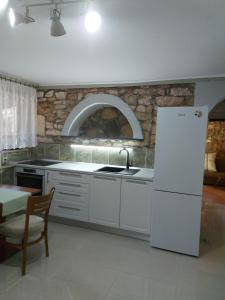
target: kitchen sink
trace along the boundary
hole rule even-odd
[[[103,167],[95,171],[98,172],[113,173],[119,173],[124,170],[126,169],[124,168],[117,167],[105,166],[107,167]]]
[[[106,166],[101,168],[97,170],[96,171],[96,172],[113,173],[115,173],[125,175],[133,175],[137,173],[137,172],[141,170],[139,169],[129,169],[117,167]]]
[[[125,169],[124,170],[120,172],[120,174],[127,175],[133,175],[140,171],[140,169],[127,169],[129,170]]]

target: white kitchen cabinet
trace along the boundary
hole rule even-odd
[[[92,175],[91,189],[90,210],[90,222],[118,228],[119,226],[120,202],[120,195],[121,179],[115,176],[101,175]]]
[[[46,193],[53,187],[56,189],[50,210],[50,215],[52,215],[70,219],[80,220],[84,221],[88,221],[89,217],[89,211],[90,189],[90,175],[76,172],[58,171],[47,171],[46,178]]]
[[[54,171],[50,171],[46,170],[45,173],[45,189],[44,193],[46,194],[49,193],[50,189],[52,188],[54,183],[53,180],[52,176],[53,176]]]
[[[86,173],[70,171],[46,171],[46,193],[54,186],[56,189],[50,212],[51,215],[71,219],[84,221],[116,228],[119,228],[143,234],[150,234],[150,204],[152,192],[152,182],[140,179],[123,177],[107,174],[96,174],[91,175]]]
[[[120,223],[120,228],[123,229],[137,232],[146,234],[150,234],[150,204],[152,192],[152,183],[144,180],[128,179],[123,178],[121,188],[121,200]]]

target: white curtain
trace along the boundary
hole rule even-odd
[[[4,149],[12,149],[28,147],[32,147],[36,146],[36,127],[37,105],[37,100],[36,91],[34,88],[2,79],[0,79],[0,151]]]

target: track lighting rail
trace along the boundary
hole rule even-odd
[[[39,1],[32,2],[28,0],[25,3],[21,4],[24,9],[25,7],[25,14],[22,14],[14,9],[13,7],[9,7],[8,12],[8,16],[11,27],[14,27],[21,24],[27,24],[35,22],[35,19],[31,17],[29,13],[29,9],[37,7],[50,7],[50,15],[51,25],[50,32],[51,36],[57,37],[65,35],[66,31],[62,23],[61,18],[61,7],[65,5],[71,5],[79,3],[83,3],[87,4],[86,7],[87,14],[86,12],[84,23],[87,31],[91,33],[97,32],[101,25],[101,17],[98,12],[91,10],[90,11],[89,2],[93,0],[49,0],[46,2],[37,2]]]
[[[82,2],[82,0],[66,0],[60,1],[61,0],[57,1],[52,1],[40,3],[26,4],[25,6],[25,4],[22,6],[30,8],[33,7],[34,7],[51,6],[72,4],[76,4]]]

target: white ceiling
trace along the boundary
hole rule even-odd
[[[18,26],[13,29],[9,26],[5,14],[0,17],[0,71],[9,74],[33,81],[41,85],[72,85],[159,81],[202,77],[225,76],[225,0],[219,0],[97,0],[95,5],[102,16],[102,26],[100,32],[93,34],[87,33],[84,27],[84,17],[85,7],[84,3],[64,7],[62,20],[67,32],[65,36],[56,38],[49,36],[50,24],[48,8],[39,8],[31,9],[31,15],[37,19],[36,23]],[[24,2],[18,0],[13,2]]]

